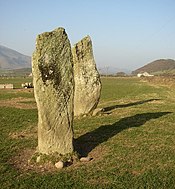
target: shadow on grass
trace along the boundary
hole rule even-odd
[[[103,108],[103,112],[107,112],[117,108],[121,108],[128,107],[136,105],[140,105],[145,103],[153,101],[157,101],[161,99],[147,99],[149,100],[145,100],[131,103],[119,105],[115,105]]]
[[[124,118],[118,121],[113,124],[109,125],[103,125],[96,129],[83,135],[76,139],[75,138],[74,144],[75,150],[82,156],[87,156],[89,152],[90,152],[96,147],[100,144],[106,141],[117,134],[126,129],[134,127],[139,127],[143,125],[148,121],[152,119],[156,119],[173,112],[157,112],[155,113],[147,113],[137,114],[133,116]]]

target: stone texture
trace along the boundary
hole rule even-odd
[[[97,70],[93,54],[92,43],[92,42],[89,36],[85,37],[81,41],[74,45],[72,49],[73,58],[74,66],[74,76],[75,84],[74,105],[74,115],[77,116],[85,115],[90,113],[97,107],[100,97],[101,89],[101,85],[100,76]]]
[[[66,33],[63,28],[59,28],[51,32],[46,32],[42,34],[38,35],[36,42],[36,49],[34,53],[33,52],[32,65],[34,92],[36,101],[38,109],[38,152],[45,154],[50,154],[56,152],[62,154],[71,153],[73,150],[73,130],[72,126],[73,122],[73,102],[74,90],[73,67],[73,61],[70,43]]]

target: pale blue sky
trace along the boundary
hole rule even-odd
[[[133,70],[159,58],[170,58],[175,59],[175,0],[0,0],[0,16],[1,20],[0,37],[0,44],[8,47],[30,56],[34,50],[35,46],[35,39],[38,34],[46,31],[50,31],[60,26],[65,28],[72,45],[77,42],[86,35],[90,35],[93,42],[93,48],[96,61],[98,67],[112,66],[118,68],[125,68],[131,70]]]

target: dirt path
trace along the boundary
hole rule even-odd
[[[36,106],[35,100],[32,98],[24,98],[21,97],[17,98],[13,98],[9,100],[0,100],[0,106],[3,107],[13,107],[21,109],[34,109],[38,108]]]

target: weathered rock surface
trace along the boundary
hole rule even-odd
[[[101,89],[101,85],[100,76],[97,70],[93,54],[92,43],[92,42],[89,36],[85,37],[81,41],[74,45],[72,49],[73,58],[74,66],[74,78],[75,82],[74,111],[74,115],[77,116],[88,114],[92,112],[97,106],[100,98]]]
[[[71,153],[73,150],[73,131],[72,127],[73,121],[73,102],[74,90],[73,67],[73,61],[70,43],[66,33],[63,28],[59,28],[51,32],[46,32],[42,34],[38,35],[36,42],[36,49],[33,55],[32,66],[33,77],[34,91],[36,101],[38,109],[38,149],[40,153],[46,154],[50,154],[56,152],[62,154]]]

